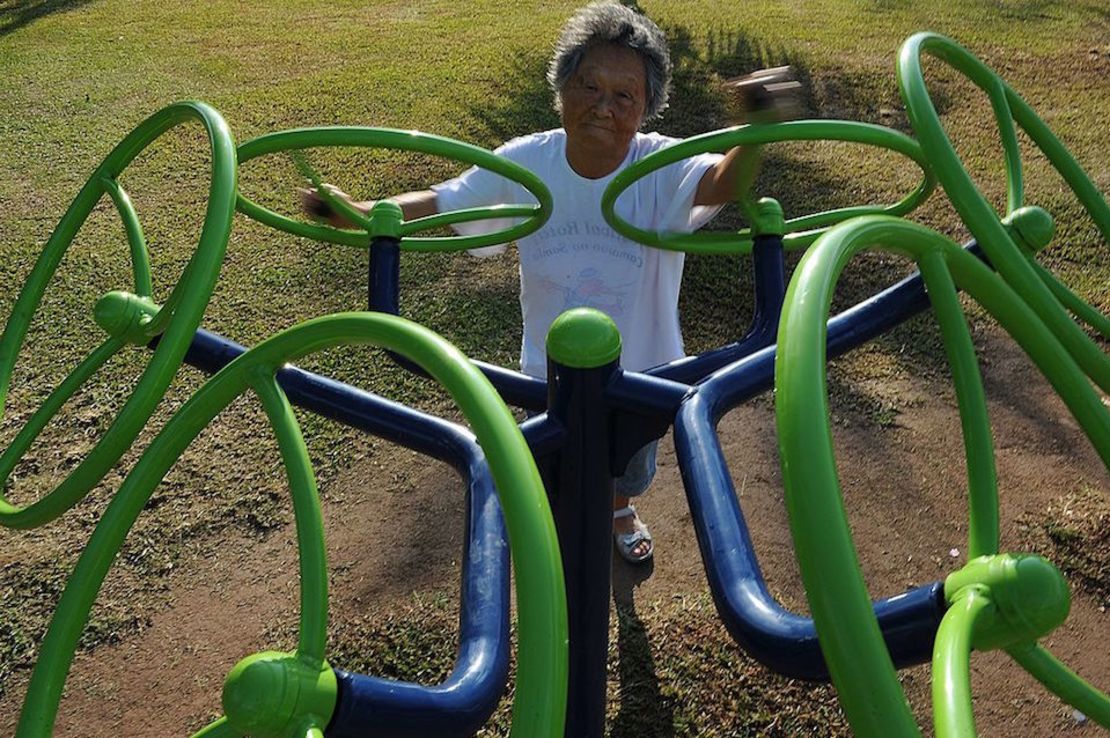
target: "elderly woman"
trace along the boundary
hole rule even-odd
[[[557,315],[570,308],[587,305],[604,311],[614,320],[622,336],[622,366],[639,371],[684,356],[677,306],[685,255],[646,247],[615,234],[602,217],[599,203],[604,189],[620,170],[676,140],[640,129],[667,106],[672,66],[663,32],[649,19],[625,6],[610,2],[595,2],[578,11],[563,28],[547,73],[563,127],[512,139],[495,152],[535,172],[550,189],[554,202],[552,216],[544,228],[518,242],[523,323],[521,371],[540,378],[546,374],[545,334]],[[643,230],[690,232],[702,226],[739,192],[741,173],[754,171],[754,151],[735,149],[724,155],[702,155],[668,166],[638,181],[616,203],[617,213]],[[390,198],[401,206],[406,220],[457,209],[533,200],[522,187],[485,170],[475,168],[429,189]],[[628,499],[645,492],[654,477],[656,441],[637,453],[615,485],[614,518],[615,543],[621,556],[631,562],[644,562],[654,554],[651,536]],[[489,232],[506,224],[486,221],[454,226],[461,233]],[[309,190],[303,206],[310,212],[320,212],[322,202]],[[504,245],[472,251],[481,257],[501,252]],[[351,203],[364,212],[374,206],[372,201]],[[332,215],[333,224],[344,225],[342,217]]]

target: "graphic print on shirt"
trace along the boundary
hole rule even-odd
[[[615,319],[624,314],[625,298],[634,282],[621,285],[607,285],[596,268],[588,267],[579,272],[570,285],[564,285],[546,277],[541,280],[540,285],[548,294],[561,294],[563,302],[563,310],[579,307],[589,307],[599,309]]]
[[[568,220],[555,227],[549,226],[536,234],[534,243],[520,251],[522,265],[526,265],[523,277],[539,299],[556,315],[568,309],[579,307],[594,307],[616,320],[634,308],[635,294],[645,264],[641,247],[621,237],[600,219],[599,213],[597,220],[585,219]]]

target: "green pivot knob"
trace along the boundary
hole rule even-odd
[[[1070,594],[1066,580],[1054,565],[1042,557],[1031,554],[1000,554],[973,559],[962,569],[950,575],[945,582],[945,595],[950,604],[972,590],[983,592],[995,606],[977,621],[973,637],[973,647],[982,651],[1009,647],[1038,640],[1063,623],[1070,609]]]
[[[313,723],[323,727],[329,722],[337,700],[337,682],[334,672],[326,661],[316,666],[289,653],[277,652],[261,652],[244,658],[231,671],[225,681],[222,699],[224,710],[229,722],[239,733],[257,738],[285,738],[292,735],[303,735],[304,726]]]

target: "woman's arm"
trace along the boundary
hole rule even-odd
[[[749,75],[728,80],[724,84],[725,89],[734,96],[744,112],[743,117],[748,123],[763,123],[787,120],[798,116],[802,110],[803,87],[790,67],[777,67],[755,72]],[[754,183],[759,167],[759,146],[744,146],[730,149],[722,160],[704,173],[695,196],[694,205],[719,205],[740,199]]]
[[[745,146],[731,148],[721,161],[707,170],[699,182],[694,201],[694,206],[705,206],[720,205],[739,200],[751,187],[758,173],[760,159],[759,154],[760,146]]]
[[[401,206],[404,221],[409,221],[439,213],[436,193],[429,189],[404,193],[387,199]],[[310,216],[322,220],[336,228],[350,228],[355,226],[341,214],[335,212],[325,199],[320,196],[316,189],[300,189],[301,204],[303,211]],[[337,188],[328,185],[330,195],[341,199],[363,214],[368,214],[377,201],[355,201],[348,195]]]

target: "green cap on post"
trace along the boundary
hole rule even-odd
[[[782,206],[776,199],[765,197],[748,206],[745,213],[751,221],[751,232],[753,236],[767,236],[771,235],[784,236],[786,231],[784,213]]]
[[[389,200],[380,200],[373,207],[370,213],[368,229],[371,237],[388,237],[397,239],[401,238],[401,225],[403,221],[403,211],[397,203]]]
[[[1055,224],[1051,214],[1042,208],[1035,206],[1025,206],[1010,213],[1003,221],[1004,225],[1010,226],[1011,234],[1018,236],[1015,240],[1019,245],[1027,249],[1029,253],[1036,253],[1048,245],[1055,231]]]
[[[979,588],[993,601],[995,608],[980,618],[975,627],[973,642],[975,648],[983,651],[1009,647],[1043,638],[1064,622],[1070,609],[1070,593],[1066,580],[1054,565],[1042,557],[1032,554],[997,554],[978,557],[947,577],[944,587],[946,598],[950,604],[968,587]]]
[[[315,666],[290,653],[268,651],[247,656],[233,668],[225,680],[222,702],[229,722],[239,732],[262,738],[283,738],[292,734],[308,717],[327,725],[336,706],[338,688],[335,674],[327,661]]]
[[[146,345],[152,338],[146,330],[161,309],[150,297],[142,297],[125,291],[110,291],[98,300],[94,308],[94,318],[97,324],[110,335],[139,346]]]
[[[602,312],[592,308],[580,307],[563,312],[553,323],[546,338],[546,349],[550,358],[563,365],[575,368],[595,368],[616,360],[621,353],[621,336],[611,318]]]

